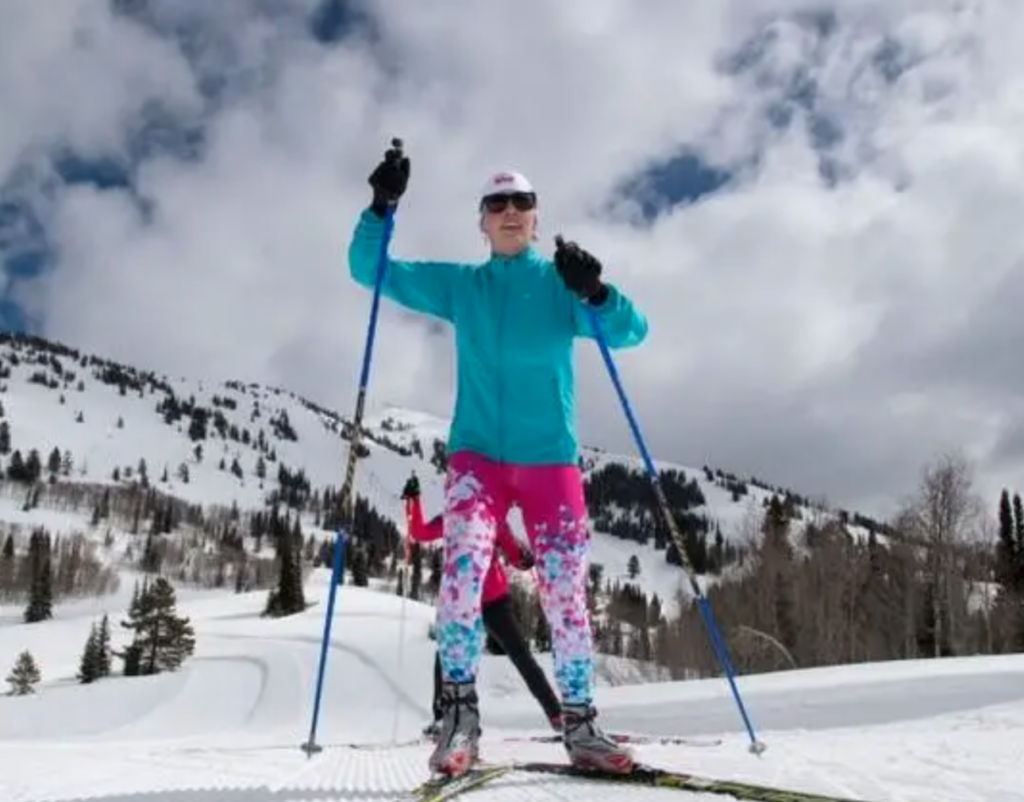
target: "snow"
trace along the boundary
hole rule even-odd
[[[21,649],[33,649],[44,678],[33,697],[0,698],[0,798],[6,802],[66,802],[89,799],[99,802],[282,802],[393,799],[426,777],[427,745],[398,745],[415,737],[428,719],[435,645],[426,634],[434,615],[433,607],[370,589],[342,586],[337,596],[318,738],[325,751],[310,760],[298,746],[307,738],[328,584],[325,570],[317,570],[307,583],[308,597],[318,603],[299,615],[273,621],[258,616],[266,594],[179,590],[179,609],[193,620],[197,635],[197,654],[177,673],[139,678],[112,677],[84,687],[71,679],[92,618],[106,610],[116,622],[128,603],[126,591],[95,604],[59,606],[55,621],[0,626],[3,671]],[[767,752],[754,757],[724,679],[617,685],[603,678],[597,699],[607,728],[656,734],[722,736],[721,746],[639,745],[636,751],[649,763],[714,775],[884,802],[1009,802],[1021,800],[1019,754],[1024,734],[1024,654],[830,667],[739,678],[739,686]],[[511,682],[507,658],[486,655],[480,678],[485,758],[562,759],[558,745],[511,741],[512,736],[544,731],[541,711],[520,682]],[[637,802],[672,798],[670,792],[516,774],[495,782],[480,798],[499,800],[615,799]],[[114,625],[115,646],[124,637]]]

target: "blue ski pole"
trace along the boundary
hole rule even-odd
[[[693,568],[687,558],[684,541],[673,516],[653,462],[625,391],[609,348],[596,309],[589,307],[591,325],[610,377],[615,388],[641,455],[661,513],[678,552],[717,657],[726,674],[733,695],[751,742],[750,751],[758,755],[766,749],[766,745],[757,739],[750,719],[735,681],[735,673],[725,644],[716,625],[710,604],[697,582]]]
[[[336,536],[334,566],[326,610],[309,737],[302,747],[309,757],[323,750],[316,742],[316,736],[327,656],[337,589],[339,583],[346,538],[345,521],[351,527],[354,513],[353,504],[355,474],[368,384],[382,288],[387,265],[387,255],[394,224],[394,207],[389,207],[385,212],[383,234],[381,244],[362,363],[356,404],[350,436],[350,446],[344,481],[339,500],[339,529]],[[401,151],[402,141],[396,137],[392,142],[393,149]]]
[[[320,651],[309,739],[302,747],[310,758],[312,754],[322,751],[322,747],[316,744],[315,740],[319,717],[320,708],[333,613],[336,597],[336,589],[341,579],[341,573],[343,569],[343,558],[346,541],[340,529],[335,540],[331,585],[329,592]]]

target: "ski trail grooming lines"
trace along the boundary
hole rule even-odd
[[[308,740],[301,747],[308,757],[323,750],[316,742],[316,736],[329,641],[337,590],[346,530],[351,528],[354,511],[354,482],[359,449],[362,437],[362,424],[384,276],[387,265],[387,255],[394,224],[394,206],[389,206],[385,212],[384,229],[380,250],[362,363],[357,397],[349,440],[349,448],[344,480],[340,494],[338,513],[339,528],[335,542],[334,568],[326,610],[310,730]],[[394,138],[391,145],[400,154],[403,147],[402,139]]]
[[[592,328],[602,356],[644,463],[654,493],[658,508],[675,545],[718,659],[726,674],[734,698],[751,742],[749,750],[758,755],[764,752],[766,745],[758,740],[735,681],[735,673],[727,649],[716,625],[710,605],[697,580],[692,566],[687,559],[684,540],[672,515],[655,467],[625,391],[605,337],[597,310],[588,306]],[[559,234],[555,241],[560,245],[564,242]]]

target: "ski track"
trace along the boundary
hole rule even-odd
[[[406,743],[428,716],[430,665],[434,649],[421,630],[429,612],[415,609],[405,630],[406,661],[392,659],[400,629],[399,598],[347,587],[339,598],[318,740],[324,751],[310,760],[299,746],[306,737],[319,651],[322,605],[285,622],[260,620],[261,595],[242,595],[191,605],[201,649],[180,672],[130,680],[114,678],[82,687],[60,680],[31,700],[0,701],[0,802],[402,802],[427,776],[428,743]],[[731,699],[708,682],[603,689],[602,720],[609,728],[656,735],[714,735],[722,745],[638,744],[633,748],[644,763],[703,775],[880,802],[1024,802],[1018,777],[1020,744],[1024,743],[1024,661],[935,662],[918,670],[851,667],[846,675],[824,672],[740,679],[750,711],[769,747],[762,757],[751,756]],[[707,800],[728,801],[724,796],[513,772],[459,798],[499,802]],[[524,740],[537,716],[533,699],[523,690],[519,697],[487,697],[482,755],[487,762],[566,759],[562,744]],[[418,720],[407,726],[386,736],[398,709],[413,711]]]
[[[145,749],[112,758],[107,750],[84,750],[73,757],[61,755],[61,775],[74,777],[73,783],[55,778],[42,787],[36,782],[33,788],[4,788],[4,799],[10,802],[39,802],[58,798],[64,802],[199,802],[216,798],[217,802],[300,802],[304,800],[355,802],[362,800],[401,800],[409,790],[426,779],[427,747],[407,752],[367,752],[349,749],[329,749],[310,761],[296,745],[288,754],[274,749],[242,752],[228,748],[185,751],[174,749]],[[466,798],[505,800],[509,802],[580,799],[581,793],[593,800],[621,800],[626,793],[630,799],[679,799],[679,792],[665,789],[633,789],[564,777],[545,777],[534,774],[513,774],[493,781]],[[53,754],[37,757],[32,767],[43,776],[52,765]],[[687,794],[687,799],[723,799],[709,794]],[[543,755],[530,755],[554,760],[560,756],[548,749]],[[137,789],[125,778],[137,778]],[[73,791],[88,786],[88,794]]]

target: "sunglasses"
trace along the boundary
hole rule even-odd
[[[536,207],[536,197],[535,193],[519,192],[514,193],[489,195],[483,198],[481,205],[488,213],[494,214],[503,213],[510,203],[519,211],[524,212],[532,210]]]

